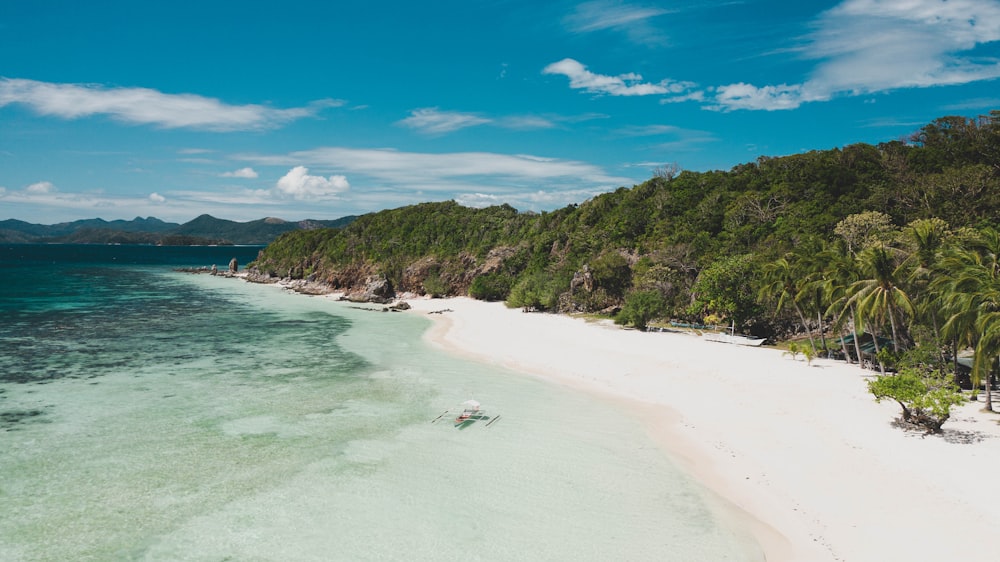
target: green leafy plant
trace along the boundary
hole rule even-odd
[[[948,375],[938,370],[911,368],[902,368],[898,374],[880,376],[868,382],[868,388],[878,402],[887,399],[895,400],[902,408],[901,421],[908,424],[924,428],[928,433],[939,433],[943,424],[949,419],[951,407],[965,402],[963,396]]]
[[[810,346],[803,346],[802,351],[803,355],[807,363],[810,367],[812,362],[815,358],[818,353]]]
[[[662,316],[666,309],[666,303],[662,295],[658,291],[649,290],[633,292],[627,295],[625,302],[621,310],[615,318],[615,323],[621,325],[633,324],[637,329],[645,331],[650,320]]]
[[[491,301],[503,300],[510,294],[512,277],[497,273],[479,276],[474,279],[469,288],[469,296],[476,299]]]
[[[802,349],[797,342],[790,342],[786,351],[782,353],[783,356],[787,355],[791,356],[793,360],[796,360],[798,354],[802,353]]]

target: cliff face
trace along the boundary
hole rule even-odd
[[[312,255],[288,265],[281,265],[267,258],[263,252],[259,260],[247,268],[247,281],[262,283],[282,283],[297,291],[313,294],[343,293],[348,300],[383,303],[391,301],[399,294],[427,295],[439,297],[469,294],[472,284],[477,278],[503,271],[508,261],[516,255],[518,249],[507,245],[489,251],[481,260],[466,251],[446,260],[431,255],[420,258],[402,268],[395,283],[384,273],[384,268],[370,262],[352,263],[336,267]]]

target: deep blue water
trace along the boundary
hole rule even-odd
[[[0,250],[0,270],[4,283],[0,298],[0,382],[32,384],[63,378],[94,378],[113,371],[141,368],[149,364],[176,364],[209,355],[223,361],[236,354],[262,351],[259,344],[280,342],[283,329],[290,331],[309,318],[286,319],[265,313],[226,297],[225,293],[200,290],[197,286],[179,282],[172,274],[175,268],[226,267],[233,257],[244,265],[256,257],[259,247],[175,247],[91,245],[1,245]],[[314,320],[317,329],[305,333],[329,340],[329,330],[342,331],[346,326],[325,314]],[[261,328],[247,331],[248,322]]]

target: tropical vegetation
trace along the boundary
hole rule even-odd
[[[931,395],[942,387],[916,372],[960,373],[963,354],[973,358],[966,383],[975,393],[996,376],[1000,356],[1000,110],[978,118],[943,117],[923,127],[907,139],[874,145],[860,144],[781,157],[762,157],[727,171],[700,172],[661,170],[647,181],[550,212],[520,212],[507,205],[474,210],[451,202],[422,204],[365,215],[343,228],[287,232],[265,249],[253,267],[271,278],[305,278],[347,289],[379,276],[399,291],[445,295],[466,294],[533,310],[604,313],[639,329],[670,319],[697,324],[712,320],[761,337],[807,342],[808,357],[830,355],[880,370],[887,378],[872,387],[877,397],[890,398],[897,390],[914,418],[941,420],[939,407],[913,402],[911,394]],[[919,367],[902,367],[915,353],[923,359]],[[986,407],[992,410],[991,395],[986,392]]]

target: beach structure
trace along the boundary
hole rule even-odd
[[[846,347],[854,361],[869,369],[875,369],[878,363],[877,356],[878,350],[892,346],[892,340],[887,338],[874,336],[868,333],[861,333],[857,339],[857,348],[861,353],[861,358],[855,357],[856,353],[855,344],[855,336],[851,334],[846,335],[834,341],[832,345]]]

